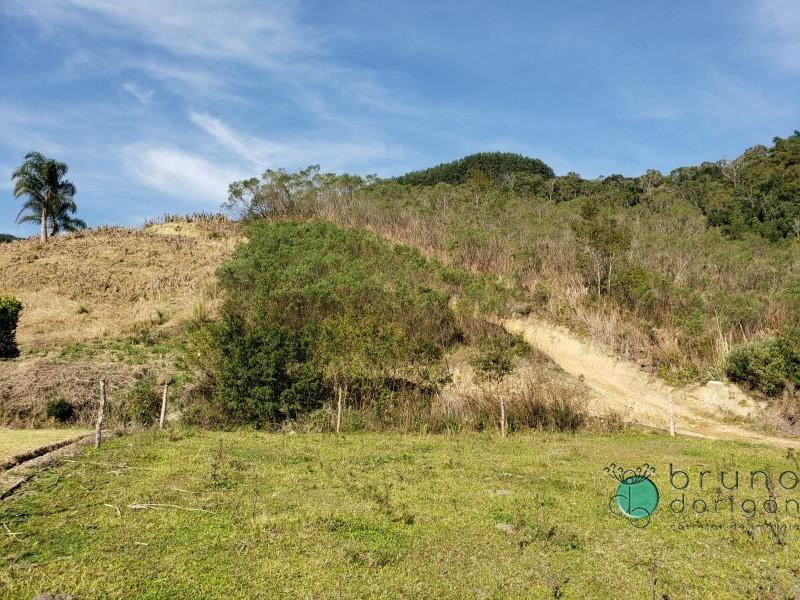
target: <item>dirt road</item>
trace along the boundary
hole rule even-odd
[[[630,361],[613,355],[589,341],[582,339],[565,329],[531,317],[506,319],[502,323],[509,331],[520,334],[534,347],[546,354],[566,372],[582,379],[596,394],[591,410],[599,415],[611,409],[620,413],[628,421],[655,428],[668,429],[670,399],[677,434],[719,439],[757,442],[786,447],[799,447],[800,442],[794,439],[759,432],[735,421],[738,416],[744,419],[758,414],[764,407],[753,401],[734,385],[721,382],[710,382],[705,385],[678,389],[647,373]]]

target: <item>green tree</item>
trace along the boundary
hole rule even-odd
[[[585,256],[589,258],[592,264],[598,294],[602,294],[602,283],[606,281],[606,289],[610,294],[613,266],[631,246],[631,233],[628,227],[611,214],[601,210],[596,201],[586,201],[581,208],[581,218],[572,222],[572,229],[581,245]]]
[[[25,160],[12,174],[15,197],[27,197],[17,216],[17,223],[36,222],[40,224],[40,241],[44,243],[48,238],[48,234],[53,235],[60,231],[75,231],[86,227],[85,222],[74,217],[77,207],[74,198],[76,191],[75,186],[65,178],[69,168],[66,164],[47,157],[37,152],[31,152],[25,155]]]

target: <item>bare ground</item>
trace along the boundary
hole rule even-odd
[[[532,317],[505,319],[502,324],[511,332],[521,334],[529,344],[547,355],[567,373],[584,381],[594,393],[589,410],[597,414],[602,414],[611,410],[619,412],[626,421],[660,429],[669,429],[669,406],[671,401],[677,434],[708,438],[766,443],[783,447],[797,447],[797,439],[761,432],[733,420],[755,419],[767,408],[748,397],[734,384],[719,382],[710,382],[703,386],[691,386],[684,389],[675,388],[656,377],[645,372],[628,360],[613,355],[591,342],[580,338],[564,328],[552,325]]]

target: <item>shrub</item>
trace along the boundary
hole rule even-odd
[[[22,305],[20,301],[12,296],[0,296],[0,359],[19,357],[19,351],[15,340],[16,331],[19,315],[22,309]]]
[[[73,405],[68,401],[62,398],[48,400],[46,409],[48,417],[53,419],[60,423],[66,423],[72,421],[75,415],[75,410]]]
[[[742,382],[768,395],[777,395],[788,386],[795,388],[800,387],[800,327],[790,326],[781,331],[776,337],[759,342],[735,348],[728,359],[727,374],[732,380]]]
[[[460,337],[447,292],[459,279],[481,288],[481,281],[444,269],[410,248],[388,244],[362,232],[343,230],[329,223],[255,222],[248,231],[249,241],[218,274],[227,296],[217,322],[199,328],[201,366],[213,383],[212,401],[231,423],[260,425],[281,422],[320,408],[335,392],[343,394],[347,405],[394,426],[408,425],[429,408],[431,397],[445,379],[444,351]],[[477,303],[483,297],[477,290],[469,290]]]
[[[651,314],[658,300],[656,293],[651,284],[651,275],[642,267],[638,265],[626,266],[612,274],[612,289],[616,297],[630,309],[637,310],[642,314]]]
[[[431,426],[434,431],[455,431],[467,429],[479,430],[494,429],[499,426],[501,394],[505,402],[506,417],[509,431],[529,429],[563,432],[574,432],[585,428],[589,422],[585,396],[581,390],[565,386],[561,383],[537,378],[537,380],[528,379],[509,389],[481,389],[466,393],[457,398],[444,401],[431,416]]]
[[[155,387],[155,382],[153,376],[147,376],[139,379],[123,398],[119,412],[119,418],[123,425],[136,424],[146,426],[152,425],[160,413],[161,399]]]

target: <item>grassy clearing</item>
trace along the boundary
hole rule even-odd
[[[504,441],[489,435],[428,436],[359,434],[343,436],[179,431],[114,439],[99,451],[87,450],[75,461],[41,472],[17,497],[0,505],[1,555],[0,598],[27,598],[37,593],[65,593],[82,598],[442,597],[657,598],[786,598],[798,593],[800,548],[797,530],[779,528],[800,523],[800,517],[759,515],[748,521],[739,512],[679,517],[667,513],[669,463],[691,473],[690,495],[695,495],[697,470],[800,470],[784,451],[752,445],[670,438],[650,433],[628,432],[616,435],[525,434]],[[605,505],[617,485],[602,470],[611,461],[631,467],[648,461],[659,469],[653,479],[662,491],[662,501],[649,527],[641,530],[609,514]],[[133,504],[173,505],[159,508],[129,508]],[[713,498],[715,486],[706,482],[705,498]],[[746,488],[739,496],[764,498]]]
[[[88,430],[76,429],[52,429],[18,430],[0,428],[0,462],[19,454],[63,440],[90,433]]]

